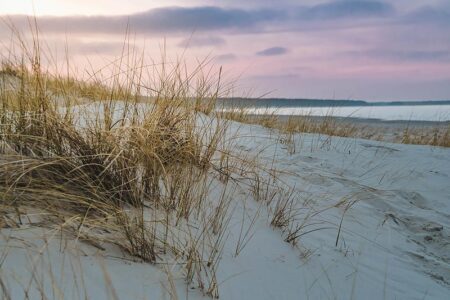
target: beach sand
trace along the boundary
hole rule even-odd
[[[398,144],[353,138],[332,137],[297,133],[287,144],[279,134],[261,126],[231,122],[227,135],[233,139],[233,151],[240,156],[257,155],[258,160],[269,169],[274,169],[280,181],[275,188],[286,192],[292,189],[295,200],[295,220],[292,224],[300,236],[295,246],[285,242],[286,233],[269,225],[271,209],[256,201],[255,196],[244,184],[236,187],[227,231],[217,275],[220,299],[446,299],[450,294],[450,148]],[[176,261],[170,259],[164,264],[151,265],[125,254],[113,245],[103,243],[100,247],[67,237],[36,222],[30,217],[16,228],[1,228],[0,250],[2,254],[1,279],[12,299],[24,299],[24,287],[28,289],[31,300],[45,293],[51,299],[177,299],[203,299],[208,298],[195,286],[187,285]],[[377,127],[402,128],[406,123],[359,120],[354,123]],[[236,257],[236,248],[242,236],[247,231],[245,246]],[[213,202],[220,192],[220,182],[206,198]],[[208,117],[198,120],[199,127],[208,122]],[[250,175],[242,174],[242,183]],[[414,124],[427,127],[432,124]]]

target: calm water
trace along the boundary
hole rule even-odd
[[[323,116],[331,115],[339,117],[350,117],[368,119],[395,120],[436,121],[450,121],[450,105],[421,105],[419,106],[399,106],[349,107],[293,107],[288,107],[278,108],[274,107],[262,108],[250,108],[246,111],[250,113],[261,114],[270,114],[274,113],[278,115],[300,115]]]

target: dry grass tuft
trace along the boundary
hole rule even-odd
[[[191,74],[182,63],[171,64],[164,62],[158,66],[146,67],[143,57],[134,52],[124,52],[110,74],[97,73],[87,81],[44,70],[40,42],[35,34],[32,49],[28,48],[21,36],[17,35],[17,44],[21,46],[20,54],[13,56],[3,63],[0,76],[0,206],[8,217],[20,223],[29,210],[39,211],[43,217],[41,222],[103,249],[105,244],[116,244],[131,255],[150,263],[162,261],[170,257],[184,266],[187,284],[195,284],[211,297],[218,297],[218,285],[215,276],[224,242],[231,199],[226,192],[227,184],[222,185],[223,191],[215,203],[206,198],[211,193],[215,176],[214,157],[217,152],[228,153],[221,145],[227,129],[226,121],[214,116],[215,101],[220,95],[221,69],[216,78],[205,78],[203,62]],[[156,74],[156,78],[142,79],[149,74]]]

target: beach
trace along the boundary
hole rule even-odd
[[[450,300],[450,75],[449,0],[421,1],[354,0],[262,1],[141,1],[113,1],[25,0],[0,2],[0,243],[0,299],[11,300],[126,300],[143,299],[182,300],[272,300],[321,299],[345,300]]]
[[[236,183],[230,191],[228,204],[231,208],[224,217],[228,224],[224,229],[219,266],[215,271],[220,299],[294,299],[299,298],[322,299],[326,298],[343,299],[446,299],[450,290],[449,254],[450,246],[450,185],[450,152],[448,148],[414,145],[406,145],[355,138],[333,137],[315,134],[296,133],[287,141],[282,134],[261,126],[230,122],[224,140],[232,140],[230,167],[242,169],[231,177]],[[176,294],[179,298],[202,299],[206,295],[196,283],[187,284],[182,266],[175,257],[167,256],[162,264],[150,264],[125,252],[105,238],[109,233],[96,232],[97,240],[90,238],[76,238],[42,222],[38,212],[23,212],[22,223],[2,227],[0,245],[3,259],[1,277],[12,299],[20,298],[28,282],[27,294],[32,298],[44,293],[55,297],[104,299],[112,297],[117,299],[154,297],[169,298]],[[244,167],[241,159],[232,164],[232,158],[256,157],[260,163],[259,184],[263,188],[256,192],[247,186],[255,186],[255,178],[251,170]],[[211,173],[214,184],[207,191],[205,201],[214,205],[226,186]],[[287,224],[276,223],[274,216],[282,208]],[[200,129],[210,123],[209,117],[199,116],[197,125]],[[388,126],[383,122],[371,122],[377,126]],[[92,113],[97,105],[87,109]],[[143,214],[152,213],[149,207]],[[122,111],[119,104],[117,116]]]

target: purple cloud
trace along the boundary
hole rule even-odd
[[[416,24],[420,23],[423,24],[433,24],[442,26],[442,25],[446,26],[450,26],[450,8],[443,7],[423,6],[406,15],[402,21],[411,24]]]
[[[285,17],[285,13],[281,10],[263,9],[245,10],[241,9],[228,9],[217,7],[208,6],[206,7],[168,7],[152,9],[148,11],[129,15],[113,16],[66,16],[62,17],[50,16],[43,16],[37,18],[40,28],[48,32],[104,33],[123,34],[128,25],[132,31],[140,33],[170,33],[185,32],[222,30],[227,29],[244,30],[248,30],[252,28],[260,28],[264,24],[277,20],[281,20]],[[15,25],[24,28],[28,27],[27,16],[11,16],[10,19]]]
[[[300,10],[299,18],[300,17],[307,20],[315,19],[313,20],[326,20],[344,18],[379,17],[385,17],[394,14],[395,10],[391,4],[379,1],[335,1],[304,8]]]
[[[165,7],[152,9],[147,11],[128,15],[102,16],[42,16],[37,18],[40,27],[47,32],[103,33],[123,34],[128,25],[133,32],[144,33],[183,33],[197,31],[233,30],[237,32],[264,32],[271,31],[275,25],[278,31],[280,27],[288,31],[292,23],[303,24],[316,21],[321,22],[341,20],[347,20],[351,21],[355,18],[384,17],[395,12],[391,5],[378,1],[334,1],[321,4],[307,6],[289,5],[285,6],[281,5],[274,8],[226,8],[215,6],[181,7]],[[11,16],[11,20],[17,25],[21,25],[24,29],[28,24],[26,16]]]
[[[283,47],[272,47],[263,50],[256,53],[256,55],[261,56],[277,56],[286,54],[288,51],[289,50]]]

